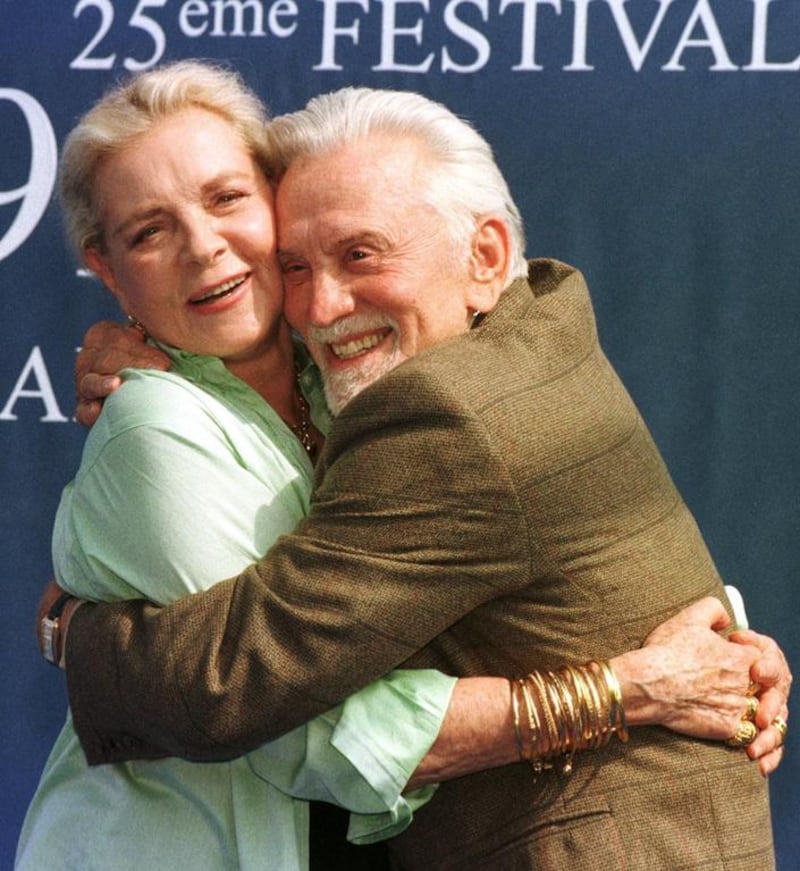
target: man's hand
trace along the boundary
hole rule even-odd
[[[719,600],[708,597],[684,609],[651,632],[641,649],[613,659],[611,664],[621,683],[629,725],[657,724],[694,737],[724,741],[734,735],[747,705],[747,696],[753,680],[758,683],[759,710],[755,720],[762,732],[749,748],[751,758],[758,759],[762,773],[767,774],[776,768],[781,758],[780,735],[771,723],[776,713],[787,716],[786,706],[791,678],[785,659],[773,640],[748,631],[735,633],[730,642],[717,633],[729,625],[729,616]]]
[[[117,373],[127,367],[156,369],[165,371],[170,368],[169,358],[159,350],[145,343],[145,337],[142,330],[108,321],[103,321],[95,324],[87,331],[82,348],[78,354],[75,366],[75,375],[77,396],[76,419],[83,425],[89,427],[93,425],[100,413],[103,400],[122,383]]]

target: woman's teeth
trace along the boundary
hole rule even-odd
[[[242,284],[245,280],[245,276],[240,277],[226,281],[203,296],[192,300],[191,303],[194,305],[203,303],[210,300],[218,298],[227,294]]]

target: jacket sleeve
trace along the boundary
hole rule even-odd
[[[67,680],[75,726],[90,763],[170,755],[207,761],[235,757],[325,711],[356,690],[400,664],[472,609],[529,582],[525,521],[504,458],[511,446],[491,444],[477,414],[451,386],[420,365],[400,367],[352,401],[336,424],[323,456],[311,513],[293,534],[282,537],[263,559],[236,577],[162,609],[140,601],[121,605],[86,605],[77,611],[67,639]]]

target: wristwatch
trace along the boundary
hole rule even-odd
[[[42,655],[50,663],[59,667],[59,625],[61,615],[67,602],[74,597],[69,592],[62,592],[51,607],[46,616],[41,620],[40,627],[41,645]]]

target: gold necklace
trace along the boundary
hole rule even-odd
[[[301,389],[299,367],[296,371],[295,383],[296,393],[300,411],[300,418],[299,423],[290,425],[292,430],[311,459],[312,464],[315,463],[317,455],[317,446],[313,438],[311,430],[312,428],[309,405]]]

